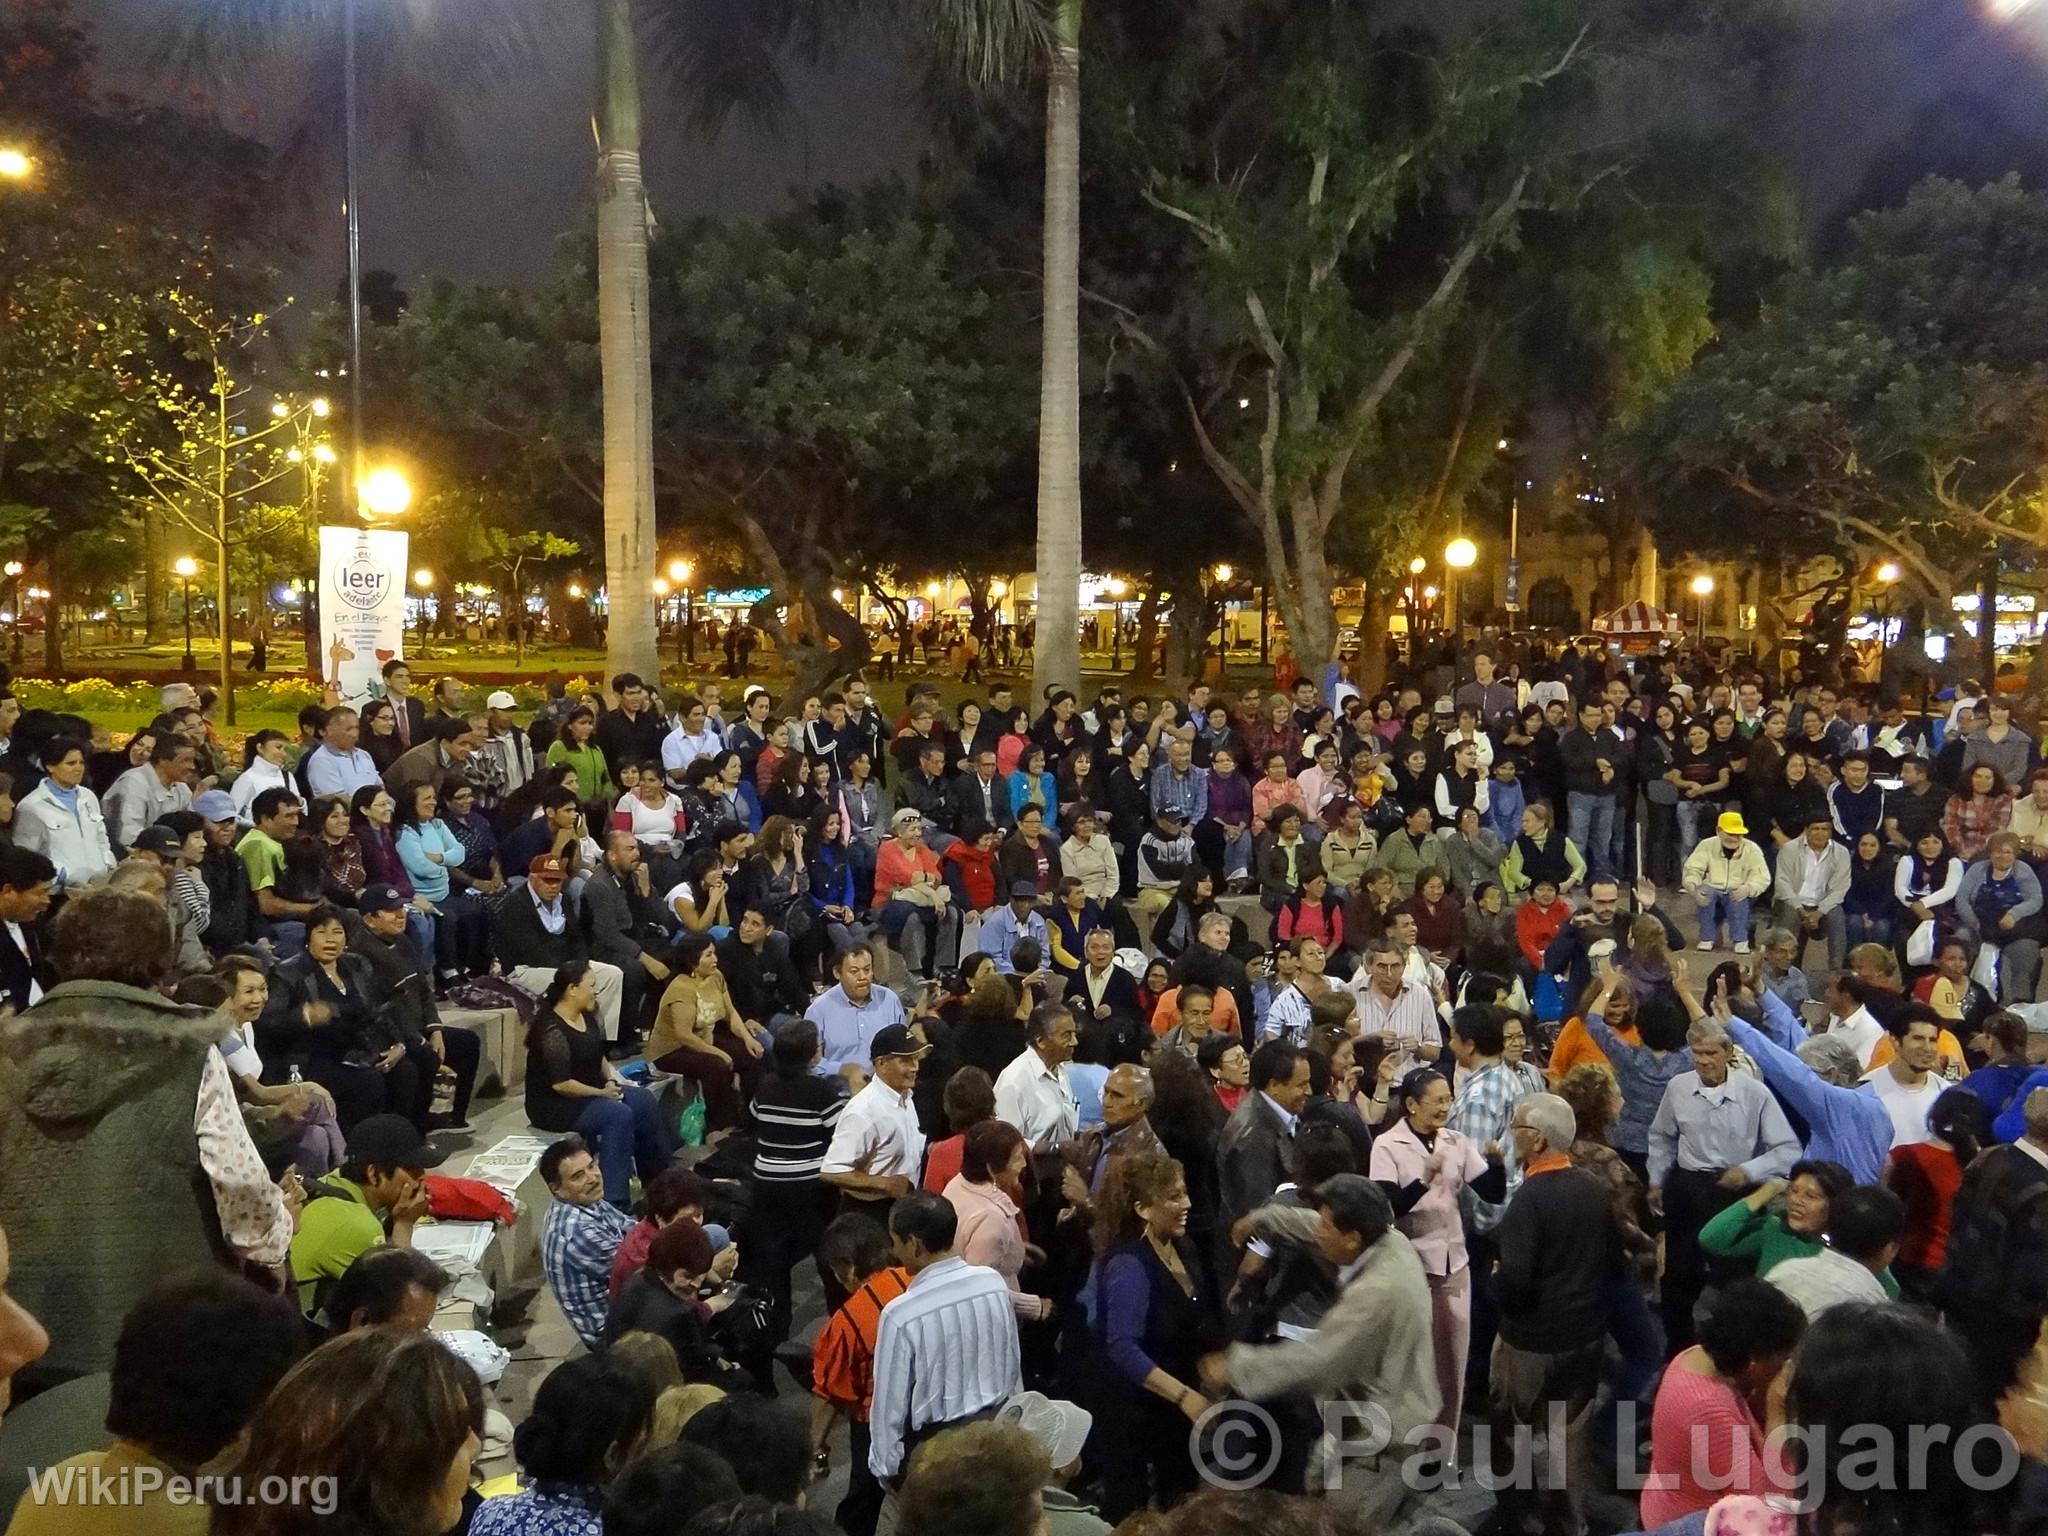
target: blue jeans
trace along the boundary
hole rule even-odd
[[[1579,849],[1588,866],[1588,878],[1615,876],[1617,872],[1611,858],[1616,806],[1612,796],[1567,792],[1568,836]]]
[[[295,920],[274,921],[266,924],[274,952],[278,958],[283,959],[303,952],[306,947],[307,926],[304,922]]]
[[[1681,862],[1688,856],[1704,835],[1713,835],[1720,808],[1717,802],[1705,798],[1695,799],[1681,798],[1674,807],[1678,826],[1678,852]],[[1704,833],[1701,824],[1704,820],[1706,824]]]
[[[622,1209],[628,1208],[631,1177],[636,1168],[644,1185],[669,1165],[675,1151],[675,1141],[663,1121],[655,1096],[645,1088],[628,1085],[619,1101],[607,1098],[590,1100],[576,1122],[575,1131],[592,1146],[602,1173],[606,1200]]]
[[[409,937],[417,950],[422,964],[430,967],[436,962],[437,922],[433,915],[422,912],[415,907],[407,906],[406,911],[407,929]]]
[[[1750,940],[1751,898],[1736,898],[1724,890],[1710,890],[1710,904],[1701,910],[1699,936],[1703,941],[1716,938],[1721,924],[1725,921],[1732,944],[1744,944]]]

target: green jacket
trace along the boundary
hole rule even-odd
[[[76,980],[52,988],[32,1009],[0,1021],[0,1225],[9,1234],[15,1298],[42,1322],[52,1342],[40,1372],[56,1380],[108,1368],[116,1335],[130,1306],[164,1275],[186,1268],[233,1262],[222,1236],[194,1131],[201,1072],[223,1033],[218,1014],[172,1003],[160,994],[109,982]]]
[[[1739,1201],[1721,1210],[1703,1226],[1698,1236],[1701,1247],[1711,1254],[1753,1262],[1757,1276],[1763,1279],[1781,1262],[1817,1255],[1823,1247],[1819,1239],[1804,1238],[1792,1232],[1785,1222],[1780,1201],[1774,1200],[1761,1209],[1752,1209],[1746,1201]],[[1887,1294],[1896,1300],[1900,1289],[1888,1268],[1877,1275]]]
[[[1426,835],[1419,847],[1404,829],[1389,833],[1381,842],[1375,867],[1385,869],[1394,875],[1401,899],[1412,896],[1423,873],[1432,870],[1443,873],[1448,881],[1450,874],[1442,842],[1434,833]]]

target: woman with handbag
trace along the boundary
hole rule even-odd
[[[901,807],[892,818],[892,836],[879,850],[876,871],[874,913],[882,932],[902,954],[907,966],[929,980],[935,977],[940,956],[957,951],[960,916],[951,908],[950,891],[942,879],[937,860],[923,838],[923,817],[915,808]]]

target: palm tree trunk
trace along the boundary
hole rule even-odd
[[[1048,685],[1080,689],[1078,603],[1081,557],[1079,288],[1080,194],[1080,34],[1082,0],[1058,0],[1056,49],[1049,63],[1044,204],[1043,323],[1036,564],[1037,594],[1033,702],[1041,700]]]
[[[652,578],[656,563],[653,473],[648,251],[649,214],[640,161],[640,99],[630,0],[598,0],[598,139],[598,286],[603,403],[605,552],[608,605],[607,670],[611,675],[631,671],[653,680],[660,670]]]

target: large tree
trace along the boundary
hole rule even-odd
[[[1579,220],[1629,178],[1663,106],[1656,90],[1675,75],[1724,63],[1724,6],[1646,32],[1641,7],[1545,0],[1500,11],[1414,14],[1237,0],[1190,28],[1172,68],[1133,83],[1132,132],[1149,167],[1146,188],[1161,239],[1181,239],[1200,257],[1199,306],[1173,336],[1142,310],[1126,316],[1131,333],[1168,357],[1195,351],[1200,365],[1185,374],[1185,406],[1203,458],[1257,537],[1268,576],[1305,667],[1327,660],[1335,649],[1332,554],[1366,577],[1383,572],[1439,486],[1469,484],[1477,442],[1461,388],[1491,329],[1474,321],[1475,296],[1512,285],[1533,227]],[[1391,498],[1383,491],[1405,477],[1416,489]]]
[[[1839,254],[1786,277],[1753,324],[1731,332],[1618,447],[1635,475],[1656,489],[1674,517],[1708,516],[1761,537],[1800,538],[1837,550],[1850,562],[1897,562],[1908,588],[1946,613],[1951,595],[1979,583],[2003,556],[2048,551],[2042,452],[2048,436],[2048,198],[2008,180],[1977,188],[1935,179],[1923,183],[1899,206],[1852,219]]]

